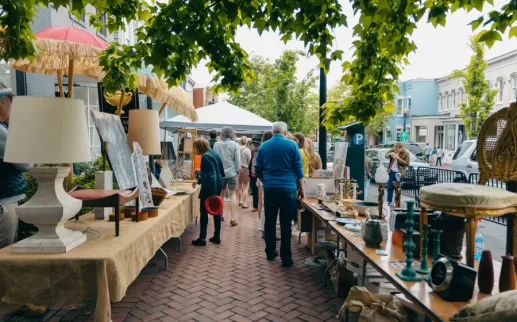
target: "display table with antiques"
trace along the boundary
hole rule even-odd
[[[87,241],[68,252],[60,254],[14,254],[10,246],[0,250],[0,304],[21,305],[30,304],[55,308],[73,308],[84,304],[85,299],[96,298],[95,322],[109,322],[111,317],[111,302],[118,302],[124,297],[128,287],[138,276],[143,268],[162,246],[166,242],[171,238],[180,236],[184,231],[199,215],[198,188],[192,189],[190,185],[185,185],[181,188],[189,189],[187,194],[166,199],[160,206],[158,216],[144,221],[136,222],[126,219],[120,222],[120,236],[116,237],[113,232],[115,223],[104,220],[95,220],[93,212],[82,216],[77,220],[72,220],[65,223],[66,228],[83,232],[87,237]]]
[[[420,275],[420,281],[411,281],[403,280],[400,276],[407,261],[407,254],[402,247],[392,241],[393,234],[388,231],[386,240],[382,241],[379,245],[372,247],[367,246],[361,234],[349,230],[336,221],[329,221],[329,225],[336,233],[338,237],[338,249],[344,249],[345,253],[352,250],[363,258],[364,262],[363,268],[366,272],[366,265],[370,265],[386,279],[409,300],[413,302],[418,309],[434,321],[448,321],[457,312],[468,304],[499,293],[498,281],[501,264],[495,261],[492,262],[494,274],[493,279],[495,284],[490,294],[480,293],[477,282],[470,286],[474,288],[471,300],[465,300],[457,301],[451,298],[451,294],[442,294],[453,289],[457,292],[468,293],[468,286],[457,284],[458,280],[453,274],[452,281],[446,276],[447,285],[442,285],[442,293],[435,291],[428,281],[424,279],[425,275]],[[439,258],[448,269],[449,265],[446,257]],[[413,265],[417,270],[421,265],[414,261]],[[428,256],[427,260],[431,266],[432,256]],[[366,217],[358,216],[358,220],[364,221]],[[461,274],[462,270],[457,269],[455,274]],[[463,264],[461,268],[471,269]],[[475,269],[479,264],[476,260]],[[345,243],[340,245],[340,241]],[[448,295],[450,300],[446,299]]]

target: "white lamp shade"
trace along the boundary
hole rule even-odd
[[[18,96],[13,98],[4,158],[6,162],[19,163],[53,164],[91,161],[90,147],[86,124],[86,115],[83,101],[77,99],[29,96]]]
[[[161,155],[160,138],[159,115],[157,110],[139,109],[134,109],[129,111],[128,136],[128,142],[133,150],[133,142],[138,142],[144,155]]]

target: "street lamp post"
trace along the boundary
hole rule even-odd
[[[327,132],[325,126],[322,124],[324,120],[324,116],[323,114],[324,110],[323,106],[324,106],[327,100],[327,94],[326,75],[324,69],[320,67],[320,75],[319,102],[320,106],[319,113],[319,133],[318,142],[319,152],[322,163],[322,168],[325,169],[327,168]]]
[[[404,118],[403,128],[403,132],[406,132],[406,128],[407,118],[409,117],[410,111],[407,107],[403,112]],[[409,134],[408,132],[408,136],[409,138]]]

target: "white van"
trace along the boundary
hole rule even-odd
[[[478,173],[478,165],[476,152],[477,142],[477,138],[472,140],[467,140],[463,141],[456,151],[453,157],[452,163],[451,170],[459,171],[465,174],[466,178],[469,179],[470,174],[474,173]]]

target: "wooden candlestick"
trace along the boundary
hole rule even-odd
[[[424,279],[421,276],[417,275],[415,270],[412,265],[413,261],[413,251],[415,247],[413,240],[413,232],[415,223],[413,219],[414,217],[414,209],[415,201],[407,201],[407,209],[408,209],[406,217],[406,240],[404,245],[406,252],[406,267],[401,271],[396,273],[396,275],[403,280],[408,281],[420,281]]]

